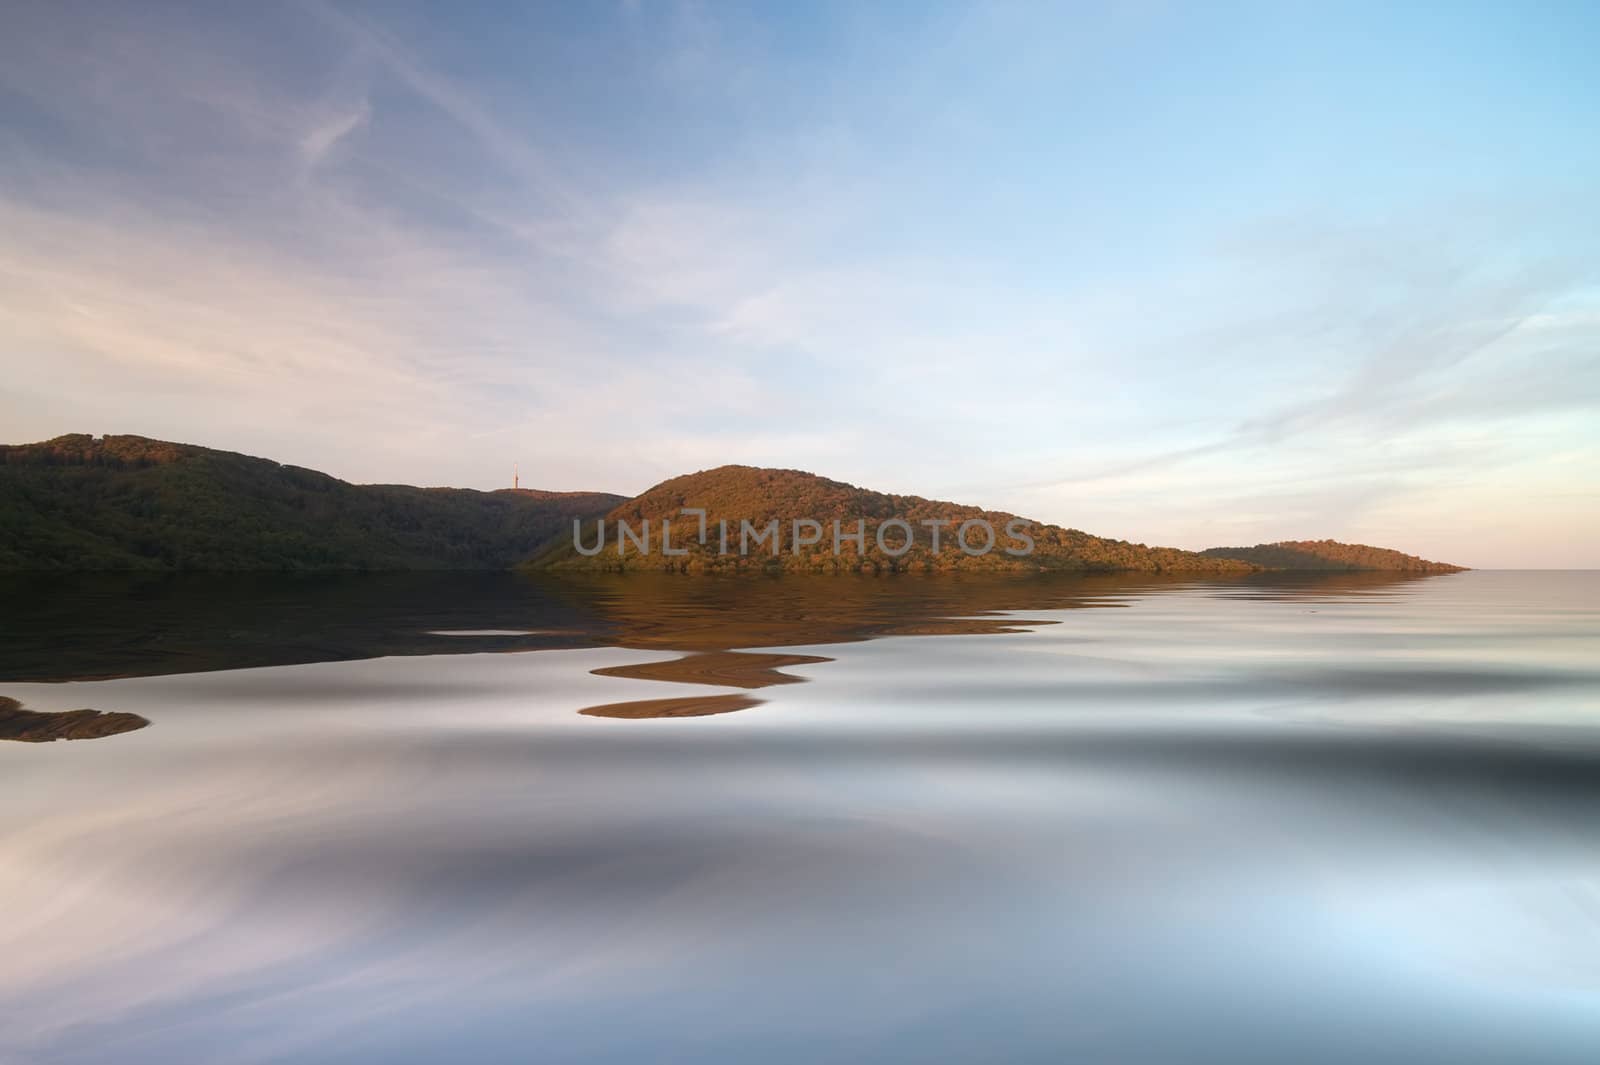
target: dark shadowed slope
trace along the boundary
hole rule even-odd
[[[1241,560],[1272,570],[1351,571],[1375,571],[1422,574],[1438,574],[1464,571],[1465,567],[1423,559],[1394,550],[1359,544],[1348,544],[1330,540],[1288,541],[1245,547],[1223,547],[1207,549],[1202,553],[1208,557]]]
[[[489,492],[396,485],[353,485],[322,473],[234,453],[131,436],[93,437],[76,433],[38,444],[0,446],[0,569],[283,569],[501,569],[510,567],[558,535],[570,534],[571,519],[592,517],[615,506],[623,497],[602,493]]]

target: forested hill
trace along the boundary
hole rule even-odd
[[[624,497],[604,493],[489,492],[396,485],[354,485],[318,472],[234,453],[131,436],[94,436],[75,434],[36,444],[0,446],[0,569],[503,569],[513,566],[556,537],[570,538],[572,520],[608,512]]]
[[[671,479],[620,505],[605,516],[606,542],[603,551],[589,558],[560,541],[535,564],[559,570],[673,569],[688,572],[758,571],[821,572],[862,569],[870,571],[1171,572],[1224,575],[1252,572],[1253,564],[1099,537],[972,506],[872,491],[797,470],[730,465]],[[996,548],[978,558],[961,552],[955,541],[958,526],[970,519],[985,519],[996,533]],[[910,525],[915,545],[903,557],[895,558],[881,549],[874,536],[879,525],[895,518]],[[762,529],[775,519],[780,527],[776,557],[765,542],[740,555],[742,521]],[[619,553],[615,527],[619,518],[636,531],[650,521],[651,553],[643,556],[631,542]],[[791,522],[805,518],[823,525],[820,542],[794,549]],[[858,519],[865,522],[865,550],[845,539],[835,555],[832,533],[835,519],[846,533],[855,531]],[[1007,555],[1005,548],[1021,548],[1021,542],[1007,536],[1007,526],[1019,520],[1036,544],[1027,556]],[[659,550],[662,519],[672,522],[672,546],[687,549],[688,555],[667,557]],[[698,519],[679,516],[684,506],[707,511],[707,543],[699,542]],[[933,530],[922,523],[927,520],[943,521],[940,552],[932,551]],[[898,551],[905,534],[896,526],[885,532],[887,546]],[[730,549],[723,554],[718,524],[728,522]],[[584,545],[596,544],[594,523],[587,524]]]
[[[1285,541],[1248,547],[1212,548],[1202,552],[1209,557],[1242,560],[1273,570],[1354,571],[1381,571],[1426,574],[1462,572],[1466,567],[1431,561],[1390,549],[1326,540],[1313,541]]]
[[[687,572],[1008,571],[1185,573],[1224,576],[1262,570],[1377,570],[1443,574],[1460,568],[1384,549],[1325,541],[1291,542],[1193,552],[1110,539],[972,506],[872,491],[796,470],[725,466],[668,480],[632,500],[611,494],[354,485],[316,471],[223,451],[138,437],[73,434],[37,444],[0,445],[0,569],[342,570],[507,569],[520,564],[559,570],[669,569]],[[958,529],[973,518],[987,522],[996,539],[989,552],[974,557],[959,549]],[[618,550],[617,521],[639,531],[648,520],[652,553]],[[602,518],[608,533],[603,551],[587,558],[572,543],[573,522],[583,522],[589,547]],[[740,554],[743,523],[765,530],[774,521],[779,535]],[[794,545],[794,520],[818,522],[816,543]],[[697,520],[679,513],[686,507],[706,510],[707,537],[701,542]],[[675,556],[661,553],[663,521],[672,521]],[[719,522],[729,526],[728,552],[721,552]],[[833,522],[847,534],[834,553]],[[897,558],[907,525],[913,546]],[[1025,554],[1013,528],[1034,540]],[[864,543],[847,538],[864,522]]]

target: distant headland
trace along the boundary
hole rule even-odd
[[[976,572],[1169,573],[1224,576],[1276,570],[1447,573],[1463,569],[1386,549],[1325,540],[1295,541],[1194,552],[1106,538],[975,506],[872,491],[797,470],[729,465],[670,479],[631,499],[605,492],[550,492],[519,488],[496,491],[351,484],[316,471],[225,451],[140,437],[73,434],[34,444],[0,445],[0,570],[346,571],[535,569],[568,572],[649,570],[688,573]],[[962,527],[1000,530],[1004,545],[1027,543],[1027,552],[945,550]],[[641,549],[641,541],[603,534],[625,525],[632,533],[653,528],[672,553]],[[728,550],[729,529],[779,534]],[[842,538],[809,534],[829,524],[851,530]]]

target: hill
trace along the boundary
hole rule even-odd
[[[1325,541],[1291,542],[1193,552],[1110,539],[972,506],[865,489],[798,470],[729,465],[667,480],[632,500],[606,493],[564,493],[519,488],[492,492],[399,485],[354,485],[319,472],[230,452],[139,437],[74,434],[35,444],[0,446],[0,570],[497,570],[517,566],[564,571],[666,570],[684,572],[1010,572],[1238,574],[1262,570],[1453,572],[1460,568],[1384,549]],[[663,554],[661,536],[670,521],[674,554]],[[619,550],[619,523],[626,523],[635,538]],[[641,555],[636,540],[648,526],[650,553]],[[585,529],[580,552],[572,536],[575,520]],[[698,516],[684,516],[684,507],[705,511],[704,538]],[[603,549],[593,551],[599,527],[608,531]]]
[[[607,537],[603,550],[589,558],[561,540],[533,562],[539,567],[565,571],[674,570],[685,572],[832,572],[861,569],[873,571],[1172,572],[1225,575],[1253,571],[1255,564],[1100,537],[973,506],[872,491],[797,470],[728,465],[668,480],[611,510],[603,519]],[[963,552],[956,541],[961,524],[973,520],[987,522],[995,534],[994,548],[978,556]],[[618,549],[617,521],[637,532],[649,522],[651,552],[643,555],[631,541]],[[817,543],[796,545],[793,524],[798,518],[819,523]],[[776,552],[769,538],[755,544],[752,532],[741,555],[743,522],[759,533],[776,521]],[[864,545],[847,538],[834,553],[833,522],[850,535],[862,521]],[[661,552],[662,521],[671,522],[673,547],[688,553],[670,558]],[[910,528],[912,546],[900,557],[894,557],[906,540],[905,527],[890,526],[881,545],[876,535],[880,526],[897,520]],[[698,519],[680,514],[685,507],[706,510],[707,536],[700,542]],[[1035,541],[1031,552],[1019,555],[1025,541],[1007,534],[1013,523]],[[580,541],[588,549],[596,544],[597,524],[589,522]],[[975,526],[968,544],[979,547],[987,537]],[[728,552],[722,552],[721,522],[728,523]]]
[[[1425,574],[1462,572],[1466,567],[1431,561],[1394,550],[1359,544],[1348,544],[1330,540],[1313,541],[1286,541],[1257,545],[1253,547],[1213,548],[1201,552],[1208,557],[1244,561],[1272,570],[1339,572],[1344,571],[1374,571]]]
[[[603,493],[488,492],[395,485],[354,485],[318,472],[229,452],[138,437],[74,434],[35,444],[0,446],[0,569],[176,569],[180,570],[507,569],[556,536],[569,538],[573,518],[591,518],[612,508],[624,497]]]

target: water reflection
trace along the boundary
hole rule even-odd
[[[7,683],[28,707],[105,706],[146,715],[156,726],[98,743],[0,750],[7,818],[0,822],[0,1060],[28,1062],[946,1062],[1592,1062],[1600,1039],[1600,583],[1595,577],[1473,573],[1379,585],[1156,582],[928,587],[915,612],[881,597],[882,584],[823,582],[834,598],[783,582],[701,587],[682,581],[627,603],[613,585],[548,607],[426,608],[329,608],[337,630],[532,629],[537,610],[581,616],[591,646],[524,654],[433,654],[59,684]],[[702,670],[706,695],[747,697],[763,677],[744,654],[805,682],[761,685],[759,709],[680,720],[605,720],[575,710],[695,693],[674,671]],[[900,625],[938,627],[970,615],[1004,632],[865,640]],[[126,636],[115,652],[133,659],[144,636]]]
[[[701,652],[663,663],[609,670],[608,675],[749,688],[804,679],[774,671],[772,659],[743,657],[735,649],[836,643],[892,635],[1005,634],[1052,620],[1018,618],[1014,612],[1118,607],[1150,591],[1205,588],[1217,596],[1298,600],[1374,593],[1422,579],[1400,574],[1275,575],[1218,583],[1148,575],[1050,578],[846,575],[831,579],[687,578],[653,574],[565,579],[541,575],[408,573],[371,575],[179,574],[11,576],[0,589],[15,606],[0,644],[0,681],[56,681],[168,674],[404,655],[500,652],[602,645]],[[691,699],[651,700],[663,716],[697,716]],[[758,706],[758,699],[713,696],[706,713]],[[595,716],[644,717],[648,708],[588,707]]]

